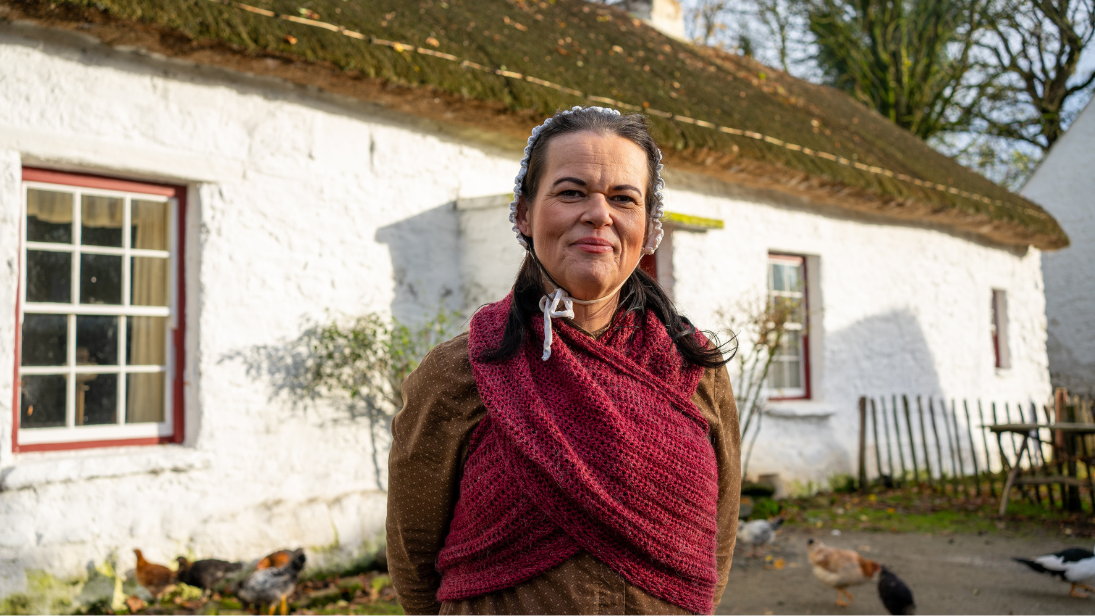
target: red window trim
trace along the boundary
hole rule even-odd
[[[806,400],[812,399],[809,333],[809,293],[808,270],[808,259],[806,255],[776,252],[769,252],[767,257],[790,257],[802,260],[804,290],[803,295],[804,332],[802,336],[803,346],[804,395],[787,397],[772,397],[768,400],[775,401]]]
[[[181,185],[156,184],[115,178],[92,174],[66,172],[34,167],[23,167],[21,180],[73,186],[142,193],[171,197],[177,200],[177,234],[177,327],[174,334],[175,372],[173,382],[173,433],[169,436],[145,438],[20,445],[18,441],[20,404],[19,395],[20,343],[21,329],[18,322],[21,306],[21,276],[17,279],[14,377],[12,447],[13,453],[73,450],[107,447],[152,445],[184,442],[185,431],[184,383],[183,379],[185,352],[185,255],[186,187]],[[20,227],[19,270],[23,253],[22,227]]]

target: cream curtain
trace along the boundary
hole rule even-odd
[[[120,230],[124,223],[124,200],[119,198],[84,195],[82,201],[81,224],[86,227],[115,228]]]
[[[54,224],[73,223],[73,199],[71,193],[66,193],[37,190],[28,190],[27,217],[35,217],[44,222]]]
[[[127,423],[159,422],[164,420],[165,373],[128,374]],[[166,306],[168,297],[168,258],[134,257],[131,271],[131,304],[143,306]],[[130,365],[166,365],[166,317],[130,317],[132,324],[130,344]],[[167,250],[168,203],[133,200],[132,205],[131,220],[134,231],[132,248],[140,249]]]

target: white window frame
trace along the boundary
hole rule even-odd
[[[75,185],[23,180],[21,184],[21,228],[20,307],[17,326],[22,330],[25,313],[67,315],[67,333],[66,366],[21,366],[22,349],[17,349],[18,372],[20,377],[35,375],[66,375],[66,418],[64,427],[32,428],[16,427],[19,445],[58,444],[168,437],[174,434],[174,385],[175,365],[174,332],[177,328],[178,274],[178,200],[173,198],[140,192],[91,188]],[[165,373],[164,396],[164,417],[162,422],[125,424],[127,378],[118,378],[116,422],[112,424],[75,426],[76,374]],[[32,189],[71,193],[73,198],[72,244],[27,241],[28,191]],[[27,282],[27,253],[30,249],[72,254],[70,303],[30,303],[26,302]],[[100,254],[122,256],[122,305],[80,304],[79,254]],[[81,245],[81,202],[84,195],[122,198],[125,202],[121,248]],[[76,319],[77,315],[118,316],[118,364],[113,366],[97,365],[76,366]],[[167,317],[165,348],[167,363],[163,366],[125,366],[126,317]],[[168,265],[168,303],[166,307],[130,305],[131,257],[167,257]],[[130,226],[132,200],[164,202],[168,204],[168,251],[131,248]],[[16,415],[21,418],[20,395],[16,392]],[[20,346],[25,342],[20,334]]]
[[[787,331],[800,331],[798,357],[777,355],[772,365],[773,369],[780,359],[797,359],[799,363],[801,388],[774,388],[770,386],[771,370],[765,384],[765,394],[771,400],[783,400],[806,399],[811,398],[810,385],[809,348],[808,333],[808,301],[807,260],[805,256],[770,252],[766,260],[766,292],[769,300],[775,297],[786,297],[799,299],[801,303],[800,313],[802,322],[798,323],[789,321],[786,325]],[[771,267],[773,263],[789,264],[794,263],[800,267],[800,280],[802,287],[800,291],[776,291],[772,289]]]

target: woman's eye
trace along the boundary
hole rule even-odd
[[[624,203],[634,204],[638,202],[635,198],[628,195],[617,195],[613,197],[613,200]]]
[[[582,193],[577,190],[565,190],[560,193],[560,196],[575,197],[581,197]]]

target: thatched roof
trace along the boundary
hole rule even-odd
[[[594,102],[650,114],[670,166],[730,181],[807,197],[818,204],[962,230],[996,243],[1052,249],[1065,247],[1069,240],[1055,220],[1037,205],[992,183],[928,147],[925,143],[837,90],[805,83],[748,59],[672,40],[619,10],[573,0],[129,0],[0,0],[0,19],[28,19],[47,26],[82,30],[114,45],[136,45],[172,56],[280,78],[375,102],[403,112],[443,122],[507,147],[520,147],[532,126],[555,109]]]

